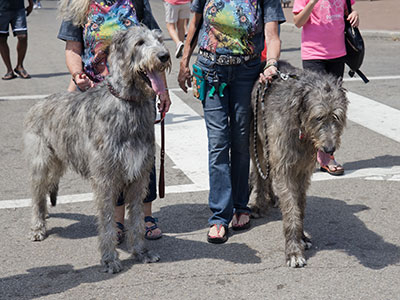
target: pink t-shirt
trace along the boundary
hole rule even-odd
[[[313,9],[309,19],[304,25],[302,31],[301,55],[302,60],[321,59],[331,59],[341,57],[346,55],[344,36],[344,14],[346,6],[346,0],[319,0]],[[294,0],[293,13],[296,14],[302,11],[310,0]],[[351,0],[351,4],[355,4],[355,0]]]
[[[190,3],[190,0],[164,0],[167,2],[173,5],[180,5]]]

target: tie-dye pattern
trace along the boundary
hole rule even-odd
[[[199,47],[211,52],[216,52],[220,54],[236,54],[245,55],[254,53],[255,46],[252,39],[256,33],[260,31],[260,25],[257,4],[257,0],[211,0],[206,3],[204,11],[204,24],[205,28],[202,32],[199,42]]]
[[[130,27],[139,25],[134,6],[130,0],[97,0],[91,2],[88,14],[88,21],[83,30],[84,51],[82,58],[84,65],[84,71],[93,81],[98,82],[103,80],[104,76],[108,74],[107,57],[107,47],[110,43],[112,37],[115,32],[119,30],[124,30]]]

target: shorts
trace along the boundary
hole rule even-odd
[[[164,4],[165,9],[166,23],[175,23],[180,19],[189,19],[190,17],[190,2],[185,4],[179,5],[173,5],[165,1]]]
[[[14,37],[15,36],[25,34],[27,34],[27,26],[25,9],[24,8],[17,10],[5,11],[1,11],[0,14],[0,36],[8,36],[9,34],[9,24],[11,24],[12,29]]]

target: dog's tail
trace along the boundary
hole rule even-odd
[[[56,206],[57,201],[58,189],[58,182],[57,184],[53,184],[51,188],[49,193],[50,197],[50,201],[52,206]]]

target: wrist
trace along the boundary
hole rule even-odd
[[[272,61],[272,58],[270,62],[270,60],[267,60],[267,62],[263,70],[264,71],[270,68],[271,67],[279,68],[278,67],[278,63],[274,58]]]

